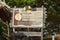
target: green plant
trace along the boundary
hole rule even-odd
[[[35,1],[37,0],[8,0],[10,1],[6,0],[6,2],[9,6],[14,7],[14,6],[19,7],[23,7],[29,5],[30,6],[34,6],[35,5]]]

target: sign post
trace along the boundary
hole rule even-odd
[[[53,34],[52,39],[53,40],[55,40],[55,36]]]

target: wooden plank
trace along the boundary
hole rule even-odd
[[[14,33],[18,34],[16,33],[20,33],[20,35],[23,34],[27,36],[41,36],[43,34],[40,32],[17,32],[17,31]]]

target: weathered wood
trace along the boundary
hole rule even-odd
[[[24,34],[23,37],[24,35],[29,36],[41,36],[43,34],[40,32],[21,32],[23,31],[17,32],[16,30],[15,34],[21,34],[19,35]]]

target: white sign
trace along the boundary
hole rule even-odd
[[[15,8],[14,10],[13,8],[13,12],[12,23],[12,27],[28,27],[32,28],[43,27],[43,8],[36,8],[36,10],[34,12],[33,10],[29,13],[27,13],[27,12],[23,10],[23,9],[22,7],[20,11],[20,8]],[[39,9],[40,9],[40,10],[39,11]]]

